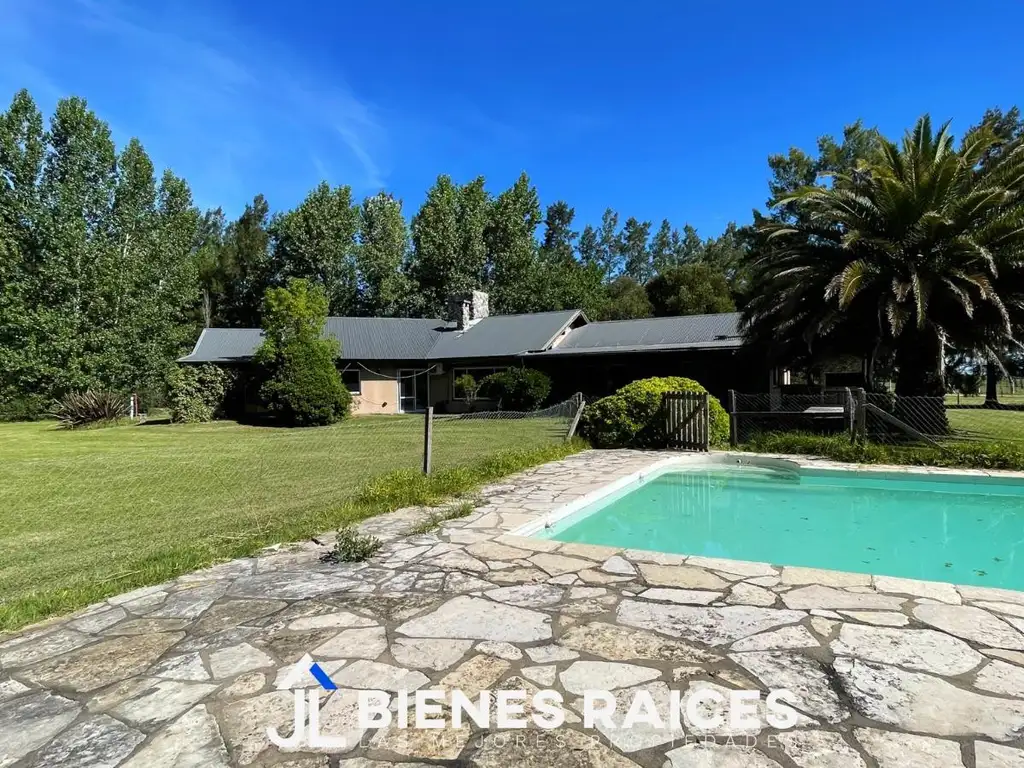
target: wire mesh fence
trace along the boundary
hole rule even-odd
[[[769,432],[790,432],[794,431],[830,434],[848,432],[852,429],[855,406],[852,390],[843,388],[812,394],[763,393],[749,394],[731,392],[728,405],[732,423],[732,442],[746,442],[755,434]]]
[[[0,614],[6,600],[48,589],[101,584],[173,561],[190,562],[199,550],[223,555],[256,536],[279,541],[331,528],[331,516],[373,479],[393,470],[423,471],[425,414],[356,416],[329,427],[287,428],[248,425],[227,421],[177,425],[156,419],[139,424],[97,429],[59,430],[53,422],[0,424],[0,521]],[[542,411],[435,417],[434,459],[438,466],[470,465],[504,450],[537,448],[563,442],[580,402],[575,398]]]
[[[568,438],[583,405],[582,395],[578,394],[569,399],[541,410],[529,411],[491,411],[454,414],[432,414],[429,447],[429,467],[436,469],[482,461],[504,450],[532,450],[561,442]]]
[[[951,404],[948,398],[867,393],[865,397],[867,408],[864,429],[866,437],[877,442],[900,443],[911,441],[939,442],[958,441],[1013,442],[1024,441],[1024,407],[1009,404],[965,405],[958,406]]]
[[[819,434],[847,434],[883,444],[939,444],[960,441],[1013,442],[1024,441],[1024,404],[956,405],[949,397],[905,396],[888,393],[869,393],[854,389],[834,389],[811,395],[730,393],[729,406],[734,443],[748,442],[755,434],[778,432],[801,432]]]

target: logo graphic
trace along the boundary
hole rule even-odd
[[[275,687],[279,690],[285,690],[304,687],[299,684],[308,672],[324,690],[330,691],[337,690],[337,686],[319,664],[307,653],[293,666],[291,670]]]
[[[267,728],[267,736],[272,744],[285,749],[293,749],[303,746],[321,749],[343,749],[346,745],[345,740],[339,737],[323,736],[320,732],[319,718],[321,689],[330,692],[337,691],[337,687],[326,671],[306,653],[276,685],[277,690],[294,690],[294,713],[292,734],[287,737],[281,735],[276,726]],[[318,685],[307,690],[302,686],[307,679],[306,675],[311,675]]]

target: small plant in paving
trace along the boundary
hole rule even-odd
[[[352,525],[346,525],[338,530],[336,542],[330,551],[321,556],[321,561],[330,563],[349,562],[360,562],[368,559],[381,549],[382,543],[379,539],[373,536],[359,533],[356,527]]]

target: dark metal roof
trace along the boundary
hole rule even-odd
[[[543,356],[667,351],[690,349],[734,349],[741,345],[738,313],[586,323],[572,330],[553,348],[549,349],[558,336],[578,318],[585,319],[577,309],[519,315],[497,315],[484,318],[463,332],[438,319],[329,317],[324,333],[342,344],[342,360],[450,360],[539,354]],[[191,354],[179,362],[242,362],[251,358],[262,341],[262,331],[255,329],[206,328],[201,334]]]
[[[739,328],[740,313],[715,314],[600,322],[589,323],[573,330],[553,349],[540,353],[544,356],[681,350],[688,349],[733,349],[741,346],[742,340]]]
[[[405,318],[329,317],[326,324],[325,333],[341,341],[342,359],[387,360],[421,360],[426,357],[439,336],[446,323],[437,319]]]
[[[493,315],[480,320],[465,331],[449,328],[441,332],[437,341],[426,358],[436,360],[513,356],[545,349],[551,344],[552,340],[581,314],[579,310],[560,311],[515,315]]]
[[[197,363],[214,362],[243,362],[249,360],[261,343],[263,335],[261,329],[204,328],[192,352],[187,356],[180,358],[178,362],[193,362]]]
[[[323,334],[340,341],[342,350],[341,359],[378,360],[424,360],[446,324],[438,319],[404,318],[374,318],[328,317]],[[202,333],[191,354],[183,358],[179,362],[237,362],[249,360],[262,342],[263,335],[260,329],[206,328]]]

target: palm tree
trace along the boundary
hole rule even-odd
[[[945,393],[943,357],[947,344],[988,354],[1008,345],[1016,345],[1022,305],[1019,292],[1024,252],[1024,142],[1004,146],[995,162],[980,163],[998,140],[987,128],[971,131],[957,150],[947,122],[935,134],[926,115],[905,136],[900,146],[883,139],[878,158],[850,173],[833,176],[831,185],[808,188],[777,202],[797,209],[796,223],[762,219],[758,226],[759,245],[752,260],[754,294],[742,314],[748,340],[770,341],[780,357],[806,355],[810,349],[863,354],[873,359],[883,349],[891,350],[897,370],[896,392],[902,395],[940,395]],[[1001,285],[1013,295],[1000,294]]]

